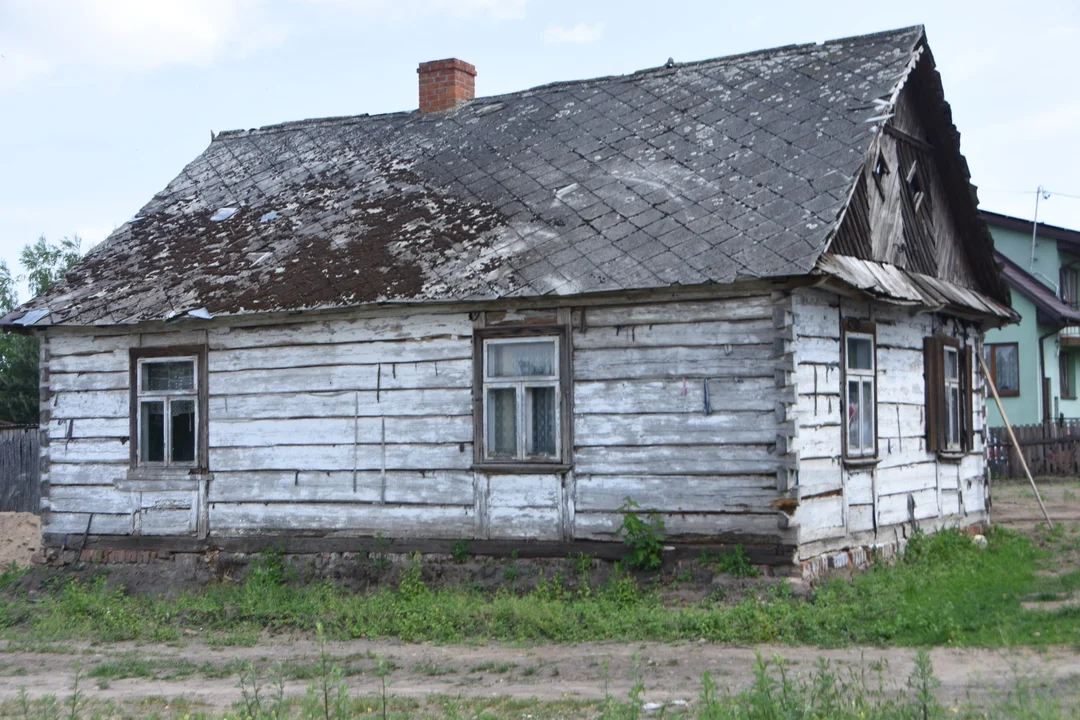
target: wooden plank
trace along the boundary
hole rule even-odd
[[[592,307],[586,309],[587,333],[596,327],[642,325],[668,323],[686,323],[759,319],[771,319],[773,307],[771,296],[762,295],[713,300]]]
[[[127,372],[129,363],[128,350],[124,349],[110,352],[105,352],[82,355],[63,355],[50,358],[49,362],[50,372],[67,373],[92,372]]]
[[[603,380],[665,378],[673,379],[711,377],[773,377],[775,364],[771,345],[731,345],[730,352],[725,348],[627,348],[574,351],[575,380]]]
[[[931,489],[937,489],[937,462],[931,460],[914,464],[898,467],[880,467],[877,475],[878,491],[879,497]]]
[[[412,504],[473,505],[472,475],[469,471],[450,472],[382,471],[284,472],[265,471],[257,472],[216,472],[209,488],[209,502],[381,502],[385,493],[385,501],[398,504]]]
[[[831,496],[823,496],[800,502],[793,519],[793,524],[797,525],[799,541],[803,543],[828,538],[842,537],[846,534],[844,522],[844,499],[840,494]]]
[[[141,512],[140,522],[141,534],[145,535],[160,536],[191,535],[194,531],[194,516],[192,510],[164,509],[148,509]]]
[[[650,475],[687,475],[694,474],[721,475],[774,474],[779,466],[779,459],[770,452],[768,446],[669,446],[657,445],[649,447],[630,446],[578,447],[575,453],[576,462],[575,467],[578,474],[619,475],[640,473]]]
[[[464,470],[472,466],[471,443],[457,444],[338,445],[312,446],[300,445],[242,448],[210,448],[211,467],[215,471],[244,471],[267,470],[292,471],[381,470],[385,462],[386,469],[405,470]]]
[[[909,522],[908,497],[913,497],[915,501],[915,515],[916,521],[938,516],[937,492],[936,487],[912,493],[903,493],[880,497],[878,507],[878,527]]]
[[[411,340],[452,336],[467,338],[471,337],[473,324],[467,313],[402,313],[399,309],[388,315],[347,320],[341,319],[310,321],[298,323],[236,327],[211,335],[211,350],[292,346],[309,344],[322,346],[334,344],[396,340]]]
[[[278,531],[307,531],[323,533],[333,532],[360,535],[374,535],[379,532],[388,537],[471,538],[473,527],[472,506],[429,506],[349,503],[212,503],[210,507],[210,524],[215,533],[238,536]]]
[[[130,513],[136,509],[138,498],[133,498],[130,493],[120,492],[111,485],[58,485],[50,489],[49,497],[43,501],[43,507],[57,513],[86,512],[105,514],[121,514]]]
[[[715,348],[727,345],[758,345],[771,343],[775,335],[771,313],[768,317],[734,322],[720,321],[668,324],[634,325],[623,327],[590,327],[586,333],[575,335],[574,346],[576,350],[640,347],[708,347]]]
[[[829,458],[800,460],[798,475],[798,484],[800,497],[818,495],[838,490],[843,487],[843,480],[842,469],[839,458],[835,457]]]
[[[574,408],[577,415],[594,414],[703,413],[705,406],[705,380],[698,378],[687,379],[648,380],[574,381]],[[745,411],[774,410],[776,401],[775,380],[770,377],[743,378],[731,377],[708,379],[709,403],[713,409],[731,408]]]
[[[461,415],[445,417],[347,417],[305,418],[277,420],[212,420],[209,426],[211,447],[271,447],[284,444],[310,446],[358,444],[379,444],[384,441],[390,444],[407,443],[454,443],[471,442],[473,429],[471,416]]]
[[[249,394],[358,390],[376,390],[450,388],[471,388],[472,374],[472,359],[419,362],[379,363],[366,365],[350,364],[345,365],[290,368],[258,369],[214,372],[210,374],[210,388],[214,395],[223,396]]]
[[[745,543],[782,541],[784,533],[778,529],[777,513],[760,514],[762,515],[711,513],[660,513],[660,518],[665,522],[666,542],[680,542],[692,537],[697,542],[734,542]],[[575,538],[590,540],[616,540],[623,518],[621,513],[578,512],[575,518]]]
[[[775,412],[723,412],[719,410],[710,415],[689,413],[637,415],[580,415],[575,418],[575,442],[581,445],[609,445],[632,446],[713,444],[718,445],[767,444],[775,442],[777,429]]]
[[[93,372],[71,373],[54,372],[50,371],[49,382],[49,389],[53,392],[101,390],[128,390],[128,372]]]
[[[253,369],[286,368],[403,362],[435,361],[472,358],[472,337],[439,337],[407,341],[346,343],[330,345],[297,345],[229,350],[210,350],[208,359],[210,372],[215,372]]]
[[[108,391],[60,392],[53,394],[51,398],[52,419],[87,418],[128,418],[130,409],[130,396],[127,390]]]
[[[771,512],[770,503],[779,498],[775,476],[662,476],[598,476],[578,475],[576,479],[575,508],[577,512],[615,511],[622,507],[628,495],[644,509],[676,513],[688,512],[759,513]]]
[[[91,519],[90,513],[63,513],[51,512],[47,517],[47,521],[43,522],[43,532],[61,535],[69,535],[68,547],[76,546],[87,529],[89,521],[90,533],[104,535],[130,535],[133,527],[132,514],[93,514]]]
[[[489,509],[488,532],[490,539],[509,539],[518,540],[526,538],[544,541],[558,540],[561,535],[559,510],[557,506],[542,507],[508,508],[494,505]]]
[[[66,485],[102,485],[111,484],[118,480],[125,478],[128,472],[129,463],[126,457],[123,462],[108,464],[98,462],[91,464],[69,464],[58,462],[54,460],[50,462],[48,480],[51,486]]]
[[[870,531],[874,529],[874,514],[872,505],[858,505],[848,507],[848,532],[853,533]]]
[[[428,416],[472,415],[472,388],[451,389],[367,391],[353,392],[250,395],[227,397],[212,395],[209,399],[209,409],[214,422],[228,420],[288,419],[333,417]]]
[[[488,508],[504,508],[547,507],[557,511],[561,495],[562,479],[556,475],[493,475],[488,478]]]
[[[68,441],[62,441],[51,444],[48,450],[50,461],[58,463],[123,463],[130,460],[130,446],[116,437],[106,439],[75,439]]]
[[[71,439],[100,438],[127,438],[131,429],[128,418],[81,418],[68,420],[62,419],[52,420],[46,425],[51,443],[62,442],[69,439],[69,433]]]

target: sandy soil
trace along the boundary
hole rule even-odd
[[[0,514],[0,569],[5,568],[13,562],[24,567],[30,564],[34,555],[38,552],[40,540],[40,520],[36,515],[29,513],[19,513],[5,512]]]
[[[418,698],[434,694],[468,697],[506,696],[547,700],[604,698],[604,665],[606,661],[610,694],[624,699],[639,676],[644,679],[646,702],[692,701],[699,695],[701,674],[708,669],[722,688],[741,689],[750,683],[755,653],[782,656],[799,675],[812,672],[820,657],[829,660],[840,672],[865,670],[876,687],[875,665],[883,662],[885,691],[901,688],[912,669],[915,652],[909,649],[856,648],[840,650],[763,646],[759,648],[692,643],[682,645],[591,643],[523,648],[499,645],[469,647],[358,641],[327,644],[327,651],[361,673],[347,678],[352,694],[376,693],[379,681],[372,671],[378,655],[400,667],[389,675],[389,693]],[[72,654],[9,652],[0,657],[0,701],[17,697],[21,685],[33,696],[71,694],[76,659],[84,676],[99,664],[130,656],[164,663],[158,679],[138,678],[111,681],[104,689],[85,678],[80,686],[91,697],[128,701],[151,696],[170,698],[179,696],[221,709],[240,699],[236,676],[210,680],[199,673],[170,679],[169,660],[223,666],[234,659],[248,660],[269,669],[277,662],[314,663],[319,649],[309,641],[269,640],[252,648],[216,649],[193,643],[185,647],[114,645],[106,649],[78,645]],[[1016,674],[1060,682],[1080,675],[1080,654],[1065,648],[1043,652],[936,649],[931,653],[936,673],[943,683],[939,693],[945,703],[984,696],[994,688],[1009,688]],[[311,680],[288,682],[287,696],[302,696]]]

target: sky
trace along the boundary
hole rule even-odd
[[[477,96],[498,94],[556,81],[626,73],[663,64],[670,56],[680,63],[795,43],[815,42],[923,23],[984,209],[1031,219],[1039,185],[1051,193],[1039,199],[1039,221],[1080,230],[1080,4],[1074,0],[1019,2],[935,0],[886,3],[772,0],[756,2],[645,0],[0,0],[0,257],[14,268],[20,248],[44,234],[50,241],[78,233],[88,245],[98,242],[131,217],[207,146],[214,132],[308,118],[411,110],[417,106],[417,64],[429,60],[456,56],[477,66]]]

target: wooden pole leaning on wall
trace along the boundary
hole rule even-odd
[[[979,357],[980,366],[987,385],[989,386],[992,392],[997,406],[1012,443],[1016,450],[1022,467],[1030,483],[1041,510],[1050,530],[1053,530],[1053,523],[1049,516],[1037,487],[1025,459],[1023,451],[1017,439],[1007,416],[994,382],[986,365],[985,360],[980,352]]]

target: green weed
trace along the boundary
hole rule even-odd
[[[628,495],[619,510],[624,516],[618,532],[623,542],[631,550],[625,559],[628,564],[638,569],[652,571],[660,568],[662,564],[663,543],[665,524],[656,512],[649,511],[643,521],[635,511],[641,506]]]

